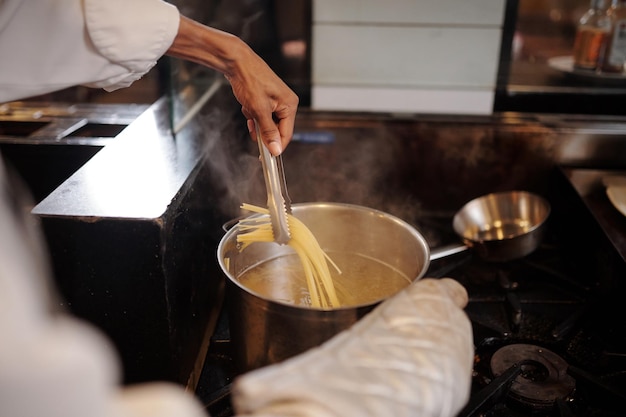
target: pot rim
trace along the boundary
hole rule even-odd
[[[245,292],[259,299],[276,304],[289,309],[300,310],[309,312],[314,311],[322,313],[330,313],[342,311],[350,311],[374,306],[397,294],[402,290],[382,298],[366,303],[347,306],[341,306],[334,308],[328,309],[292,304],[266,297],[251,290],[239,282],[228,270],[225,264],[225,257],[221,255],[224,251],[224,247],[231,237],[238,232],[236,224],[224,234],[217,247],[217,255],[219,266],[229,282],[234,284]],[[420,245],[424,252],[424,263],[420,271],[410,282],[407,287],[424,277],[430,265],[430,248],[428,243],[424,236],[413,226],[407,222],[396,216],[380,210],[364,206],[349,203],[329,202],[306,202],[293,204],[294,216],[298,208],[322,208],[326,207],[335,208],[342,208],[356,210],[364,212],[390,220],[399,225],[410,233]],[[255,213],[250,216],[241,218],[251,218],[263,216],[261,214]]]

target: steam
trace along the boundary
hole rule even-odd
[[[256,153],[257,145],[251,140],[247,131],[245,119],[223,111],[219,111],[201,117],[200,124],[204,133],[204,153],[211,177],[211,193],[220,212],[229,218],[235,218],[241,215],[240,205],[244,202],[260,205],[265,205],[266,197],[263,197],[265,192],[260,162]]]
[[[447,231],[454,210],[431,210],[420,198],[422,181],[415,178],[416,165],[420,163],[407,157],[406,142],[389,139],[393,135],[381,124],[359,126],[328,125],[329,121],[319,121],[325,126],[324,132],[332,136],[333,140],[326,143],[313,143],[297,139],[292,141],[283,153],[287,185],[292,203],[325,202],[354,204],[379,210],[397,217],[416,227],[431,245],[442,245],[442,225]],[[212,194],[220,212],[229,220],[248,214],[241,211],[240,206],[245,202],[260,206],[266,206],[267,197],[256,143],[250,140],[244,117],[235,117],[224,110],[204,117],[201,124],[205,137],[205,147],[206,162],[210,168]],[[297,137],[306,137],[308,133],[323,131],[321,126],[310,125],[307,114],[300,115],[296,127]]]

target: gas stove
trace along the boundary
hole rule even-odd
[[[453,277],[466,287],[470,300],[465,310],[473,325],[475,352],[471,397],[468,404],[457,416],[623,416],[626,403],[626,325],[618,318],[623,317],[624,247],[616,236],[624,236],[626,221],[609,203],[600,181],[607,172],[588,170],[565,170],[555,173],[551,199],[553,210],[547,235],[538,249],[527,257],[504,263],[489,263],[470,257],[441,265],[430,271],[431,275]]]
[[[527,258],[501,265],[491,265],[473,259],[446,274],[462,283],[468,289],[469,301],[466,311],[473,325],[475,349],[475,359],[471,399],[459,416],[614,416],[623,415],[626,393],[626,326],[614,319],[618,313],[615,307],[597,295],[595,286],[584,284],[583,278],[591,273],[582,262],[565,261],[558,248],[548,241]]]
[[[617,317],[623,317],[623,306],[619,301],[618,288],[606,289],[607,282],[597,267],[598,257],[582,256],[572,250],[573,237],[566,234],[570,216],[588,216],[584,221],[589,227],[597,220],[585,208],[575,190],[569,189],[578,206],[557,195],[546,236],[537,250],[522,259],[501,263],[487,262],[468,251],[431,262],[427,277],[450,277],[459,281],[468,290],[469,302],[465,310],[473,325],[475,352],[475,359],[470,400],[458,416],[623,416],[626,399],[626,324]],[[236,375],[229,352],[228,317],[223,315],[213,337],[196,393],[213,417],[233,415],[230,400],[230,384]],[[443,244],[455,238],[450,219],[445,212],[417,219],[417,228],[425,235]],[[593,241],[597,251],[611,250],[609,242],[605,248]],[[563,205],[567,208],[567,216],[562,215]],[[618,248],[613,247],[619,260]]]

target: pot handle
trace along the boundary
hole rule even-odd
[[[463,252],[469,249],[468,245],[460,244],[451,244],[432,249],[430,253],[430,261],[436,260],[456,254]]]

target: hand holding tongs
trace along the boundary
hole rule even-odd
[[[273,156],[263,142],[260,135],[259,124],[255,121],[256,137],[259,148],[267,192],[268,198],[267,206],[268,207],[275,241],[280,244],[286,244],[291,238],[286,214],[291,213],[291,202],[287,192],[286,183],[281,155],[277,156]]]

